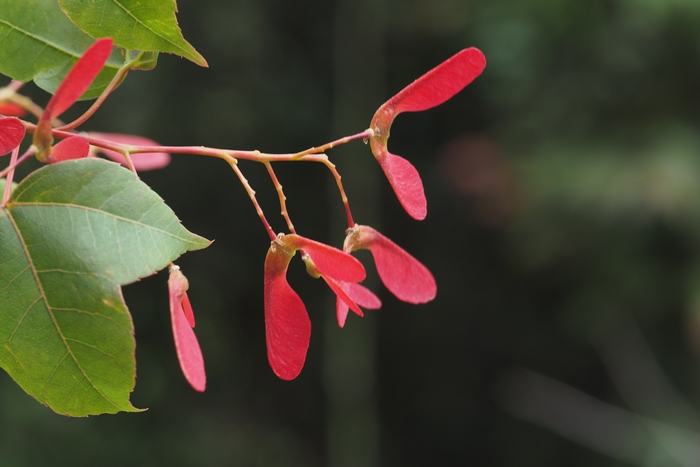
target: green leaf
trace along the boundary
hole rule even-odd
[[[133,58],[138,58],[134,62],[130,64],[131,69],[144,71],[148,71],[154,69],[157,63],[158,56],[158,52],[146,51],[129,51],[127,57],[127,61],[133,60]]]
[[[34,81],[40,88],[53,93],[77,59],[95,41],[71,21],[61,10],[56,0],[0,0],[0,73],[21,81]],[[95,98],[103,91],[114,76],[125,59],[116,48],[103,70],[82,98]]]
[[[111,36],[116,44],[127,49],[173,53],[188,59],[201,66],[207,66],[207,62],[183,37],[175,15],[177,8],[175,0],[60,0],[61,9],[81,28],[90,35],[97,38]]]
[[[0,212],[0,365],[26,392],[59,413],[76,416],[124,411],[137,411],[128,400],[135,383],[135,346],[131,317],[123,300],[120,287],[160,270],[185,251],[204,248],[209,245],[208,241],[187,231],[164,201],[129,171],[114,163],[99,159],[80,159],[47,166],[32,173],[15,188],[9,202]]]

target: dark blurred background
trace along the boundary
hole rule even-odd
[[[352,315],[342,331],[335,323],[331,291],[305,274],[301,261],[294,261],[288,276],[308,307],[314,327],[305,371],[292,383],[278,380],[267,365],[262,308],[263,261],[270,242],[240,184],[224,162],[193,156],[177,156],[169,168],[141,175],[170,205],[190,230],[216,241],[209,249],[184,255],[178,262],[188,277],[208,374],[207,392],[195,393],[180,374],[170,331],[165,273],[123,288],[136,329],[138,376],[132,402],[148,412],[76,419],[59,416],[27,397],[6,374],[0,378],[0,465],[5,466],[200,466],[697,466],[700,461],[700,2],[684,0],[595,0],[575,3],[538,0],[352,0],[287,2],[279,0],[179,0],[179,20],[185,36],[207,59],[211,68],[204,70],[182,59],[162,54],[154,72],[134,72],[83,129],[141,134],[171,145],[198,145],[279,152],[296,151],[364,130],[378,106],[408,83],[464,47],[479,47],[489,63],[483,75],[450,102],[428,112],[401,115],[393,124],[390,150],[411,160],[423,176],[429,207],[427,220],[415,223],[401,208],[367,146],[357,142],[328,152],[341,171],[357,222],[373,225],[428,265],[438,281],[438,298],[424,306],[401,303],[381,288],[368,256],[362,256],[384,307],[361,318]],[[340,246],[344,236],[342,205],[329,173],[319,165],[296,163],[276,166],[298,233]],[[275,229],[284,230],[275,192],[262,166],[240,163]]]

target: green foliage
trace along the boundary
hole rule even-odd
[[[94,38],[111,36],[116,45],[129,49],[173,53],[184,57],[201,66],[207,66],[207,62],[183,37],[178,25],[175,14],[177,8],[174,0],[60,0],[61,7],[72,21]]]
[[[208,241],[188,232],[161,199],[129,171],[103,160],[89,159],[47,167],[31,174],[19,185],[13,184],[13,194],[0,211],[0,302],[3,306],[0,315],[0,364],[24,390],[59,413],[78,416],[136,410],[128,400],[135,381],[133,325],[119,287],[159,271],[185,251],[207,247]],[[18,81],[34,81],[41,88],[53,94],[81,55],[100,37],[111,36],[116,44],[106,65],[81,98],[89,99],[111,91],[130,69],[150,70],[156,65],[159,52],[175,53],[205,67],[207,62],[183,38],[175,18],[176,4],[173,0],[83,2],[48,0],[0,0],[0,72]]]
[[[0,0],[0,73],[21,81],[34,81],[38,86],[47,91],[53,93],[77,59],[95,41],[71,21],[61,10],[55,0],[28,0],[19,2],[15,0]],[[82,98],[94,98],[102,93],[125,59],[116,49],[103,70]]]
[[[24,390],[57,412],[76,416],[136,410],[129,401],[135,378],[134,340],[131,318],[122,297],[120,286],[152,274],[186,251],[205,248],[210,242],[187,231],[163,200],[129,171],[113,163],[98,159],[82,159],[48,166],[34,172],[15,188],[10,200],[0,214],[0,301],[3,305],[0,321],[0,364]]]
[[[79,0],[64,0],[59,3],[55,0],[0,0],[0,73],[20,81],[34,81],[40,88],[53,93],[76,61],[93,42],[95,38],[111,36],[117,46],[105,67],[82,98],[89,99],[98,97],[105,89],[122,65],[144,52],[130,68],[146,70],[153,69],[156,65],[158,52],[173,53],[184,57],[201,66],[207,66],[206,61],[182,36],[175,17],[176,5],[173,0],[149,0],[147,6],[142,2],[105,0],[101,2],[87,2]]]

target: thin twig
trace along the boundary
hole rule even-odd
[[[21,156],[14,163],[11,161],[9,166],[1,171],[0,172],[0,178],[5,177],[9,172],[13,170],[22,163],[28,158],[35,154],[35,150],[33,146],[32,146]]]
[[[337,146],[356,140],[361,139],[365,140],[373,136],[375,132],[371,129],[367,129],[362,132],[349,136],[341,138],[318,147],[313,147],[306,150],[291,155],[291,160],[300,159],[311,154],[320,154]]]
[[[241,182],[249,196],[259,217],[261,220],[271,240],[274,241],[277,237],[277,236],[266,218],[263,211],[256,198],[254,191],[247,180],[238,167],[236,159],[225,153],[221,153],[220,157],[227,161]]]
[[[4,207],[8,201],[10,197],[11,191],[12,181],[14,174],[14,168],[12,168],[7,174],[2,200],[0,204],[0,208]],[[12,152],[11,156],[10,165],[15,167],[19,152],[19,144]]]
[[[144,52],[141,52],[136,58],[121,66],[113,78],[105,89],[90,107],[90,108],[79,117],[73,121],[67,124],[57,127],[58,130],[66,131],[74,129],[86,121],[95,113],[110,94],[121,83],[128,73],[140,59]]]
[[[281,210],[281,214],[284,218],[291,233],[296,233],[294,226],[290,218],[286,205],[286,196],[284,195],[283,188],[276,175],[274,171],[270,162],[263,162],[273,183],[277,191]]]
[[[341,199],[345,208],[348,224],[348,228],[352,228],[355,224],[351,212],[348,198],[342,184],[341,177],[334,164],[330,162],[330,161],[326,154],[305,155],[301,160],[314,162],[319,162],[323,164],[331,171],[341,196]]]

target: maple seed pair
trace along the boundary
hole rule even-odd
[[[416,112],[430,109],[444,103],[459,92],[481,74],[486,64],[484,54],[476,48],[467,48],[459,52],[437,66],[410,84],[382,105],[376,112],[369,127],[375,133],[370,139],[370,146],[373,153],[388,179],[401,204],[410,216],[418,220],[425,219],[427,212],[427,204],[422,182],[416,168],[405,159],[389,152],[387,146],[391,125],[398,114],[404,112]]]
[[[264,279],[265,319],[268,359],[275,374],[286,381],[296,378],[303,367],[309,345],[311,326],[308,314],[302,300],[290,286],[286,278],[289,263],[297,251],[301,251],[309,273],[312,277],[322,278],[336,295],[336,310],[339,327],[343,327],[350,309],[362,317],[360,306],[370,309],[378,309],[382,303],[371,291],[359,284],[366,276],[363,265],[348,253],[360,249],[367,249],[372,252],[379,275],[386,287],[400,299],[412,303],[424,303],[433,299],[436,293],[436,283],[428,269],[397,245],[371,227],[356,225],[348,233],[345,243],[345,251],[293,234],[278,236],[271,244],[265,260]]]
[[[362,249],[366,249],[371,252],[380,279],[386,288],[401,301],[414,304],[426,303],[435,298],[437,289],[434,277],[426,267],[407,252],[381,233],[369,226],[357,225],[348,230],[343,249],[348,253]],[[369,309],[378,309],[382,306],[378,298],[370,291],[359,284],[342,284],[344,288],[355,302]],[[341,300],[336,300],[336,312],[339,326],[343,328],[349,308],[347,303]]]
[[[287,282],[286,273],[292,257],[300,250],[309,272],[313,277],[322,277],[337,296],[351,302],[348,306],[357,307],[339,286],[341,282],[356,283],[364,280],[366,274],[363,266],[357,259],[340,250],[295,234],[279,236],[272,241],[265,260],[264,277],[264,302],[266,337],[269,363],[277,376],[285,380],[295,379],[303,368],[310,339],[311,325],[304,303]]]
[[[358,283],[365,279],[364,266],[348,253],[365,248],[372,253],[380,278],[389,291],[401,300],[411,303],[424,303],[433,299],[436,293],[435,281],[428,269],[385,236],[370,227],[356,225],[348,230],[343,251],[294,234],[280,236],[272,242],[265,261],[265,281],[264,304],[268,359],[273,370],[281,379],[290,380],[296,378],[303,367],[309,344],[311,324],[303,302],[288,284],[286,274],[291,258],[300,250],[310,275],[323,278],[336,295],[336,312],[339,325],[343,327],[350,309],[362,317],[361,307],[378,310],[382,302],[370,291]],[[421,179],[416,169],[407,160],[388,151],[387,144],[393,119],[401,112],[423,111],[444,103],[475,79],[485,68],[485,58],[479,50],[470,48],[462,50],[409,85],[380,107],[371,121],[370,147],[403,207],[414,219],[423,220],[427,213],[427,203]],[[40,118],[34,137],[38,160],[50,163],[89,156],[90,144],[80,136],[71,136],[53,146],[52,122],[79,99],[88,88],[109,58],[113,44],[111,39],[105,38],[94,43],[76,63],[59,87]],[[172,325],[177,355],[184,375],[195,390],[204,391],[206,383],[202,353],[193,330],[194,319],[187,295],[188,281],[176,265],[171,265],[168,284]],[[0,118],[0,155],[14,150],[21,142],[24,135],[24,123],[13,117]],[[129,135],[93,134],[89,136],[128,145],[149,146],[157,143]],[[169,163],[169,155],[160,152],[144,162],[140,169],[159,168]],[[102,149],[107,156],[124,163],[122,154]]]
[[[266,336],[269,362],[276,375],[285,380],[295,379],[303,367],[309,344],[311,325],[303,302],[286,281],[286,273],[292,257],[300,250],[310,276],[323,278],[336,295],[336,313],[339,326],[344,327],[349,309],[362,316],[361,306],[372,310],[382,307],[379,298],[359,283],[365,278],[364,268],[349,253],[361,249],[367,249],[372,253],[380,278],[389,291],[401,300],[415,304],[428,302],[436,296],[436,283],[429,270],[399,246],[371,227],[356,225],[348,230],[343,251],[294,234],[279,236],[272,241],[265,260],[264,283]],[[448,100],[479,76],[485,67],[485,57],[479,49],[469,48],[461,51],[413,82],[381,106],[374,115],[370,127],[373,133],[370,139],[371,150],[385,173],[398,199],[409,215],[418,220],[424,219],[427,213],[427,203],[421,179],[416,169],[407,160],[388,151],[387,144],[392,123],[398,113],[427,110]]]

